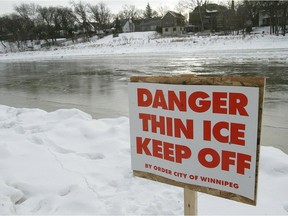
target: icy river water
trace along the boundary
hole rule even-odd
[[[186,74],[211,75],[267,76],[267,82],[265,96],[264,113],[261,145],[273,146],[279,148],[288,154],[288,64],[287,57],[281,58],[288,50],[282,50],[264,50],[257,53],[249,51],[232,52],[234,51],[217,52],[190,54],[159,54],[111,55],[87,57],[66,57],[37,60],[23,61],[12,60],[6,61],[0,61],[0,104],[16,107],[39,108],[48,111],[64,108],[76,108],[88,113],[95,118],[106,118],[124,116],[129,116],[127,86],[131,75],[169,75]]]

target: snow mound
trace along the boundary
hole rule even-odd
[[[183,214],[183,189],[133,177],[130,163],[129,118],[103,119],[95,120],[89,115],[76,109],[55,111],[50,113],[37,109],[20,109],[4,106],[0,106],[0,197],[0,213],[5,215],[18,214],[52,214],[56,215],[65,214],[95,214],[99,215],[106,214],[129,214],[178,215]],[[204,194],[198,193],[199,214],[280,214],[287,215],[288,211],[287,189],[288,175],[288,156],[279,150],[271,147],[261,147],[261,154],[258,201],[257,207],[247,205],[219,198]]]

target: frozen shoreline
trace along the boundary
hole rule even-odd
[[[62,47],[53,47],[49,50],[43,51],[31,51],[11,53],[0,49],[0,61],[14,60],[29,61],[33,61],[49,59],[59,59],[69,57],[91,57],[99,55],[120,55],[124,54],[128,55],[139,54],[169,54],[173,53],[177,54],[194,53],[217,52],[221,55],[222,52],[227,51],[236,52],[247,51],[251,51],[251,57],[257,57],[257,52],[268,50],[278,50],[281,52],[273,57],[283,58],[287,63],[288,57],[283,55],[283,51],[287,54],[288,46],[288,37],[256,34],[243,37],[242,35],[236,36],[219,36],[199,37],[195,36],[187,37],[167,37],[161,38],[156,32],[136,32],[134,33],[124,33],[115,38],[110,35],[101,39],[92,38],[90,42],[69,45]]]
[[[183,214],[183,189],[132,177],[130,161],[129,121],[127,117],[95,120],[88,114],[76,109],[63,109],[52,112],[48,112],[38,109],[30,109],[16,108],[0,105],[0,209],[0,213],[8,215],[23,214],[50,214],[54,215],[65,214],[126,214],[179,215]],[[123,54],[128,55],[164,55],[174,53],[181,55],[187,53],[201,53],[204,59],[208,56],[229,62],[254,61],[276,61],[287,64],[288,60],[288,37],[264,36],[258,35],[244,38],[202,37],[191,37],[189,41],[178,41],[174,38],[152,39],[151,34],[141,35],[133,34],[122,34],[118,39],[110,37],[84,44],[80,44],[49,51],[38,51],[32,52],[0,54],[0,62],[55,60],[69,58],[95,58],[100,55],[114,56]],[[198,192],[198,205],[200,215],[212,214],[287,215],[288,211],[287,189],[288,175],[288,155],[278,149],[271,147],[261,146],[260,159],[260,166],[257,207],[255,207],[203,194]],[[277,128],[272,132],[264,127],[262,142],[271,143],[283,136],[284,144],[286,132],[277,133]],[[266,123],[280,119],[287,106],[283,105],[283,112],[270,116],[275,106],[271,106],[268,112],[269,118]]]

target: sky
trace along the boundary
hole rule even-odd
[[[151,1],[147,0],[97,0],[82,0],[82,2],[85,2],[94,4],[101,1],[105,3],[110,9],[113,13],[116,13],[120,11],[124,5],[134,5],[139,9],[145,9],[146,6],[148,2],[152,8],[152,9],[157,10],[157,8],[167,6],[170,10],[174,10],[179,0],[155,0]],[[23,3],[35,3],[44,6],[70,6],[71,4],[71,0],[18,0],[0,0],[0,15],[9,14],[13,12],[14,12],[14,6]],[[210,1],[215,2],[227,1],[229,0],[212,0]]]

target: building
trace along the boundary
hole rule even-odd
[[[130,19],[128,20],[124,20],[121,22],[122,30],[123,33],[135,32],[135,26],[134,22]]]
[[[206,4],[208,5],[204,5],[199,8],[199,6],[195,8],[193,12],[189,13],[189,26],[193,26],[196,31],[206,30],[211,32],[215,32],[222,31],[228,28],[228,25],[226,17],[229,13],[229,9],[224,6],[219,5],[215,4]],[[231,23],[233,19],[234,19],[232,15],[229,17],[231,20]],[[230,10],[231,11],[234,9]]]
[[[160,17],[157,17],[153,18],[143,19],[140,23],[139,27],[139,31],[155,31],[157,27],[161,27],[161,19]]]
[[[172,11],[168,11],[163,17],[161,20],[162,31],[163,35],[180,35],[184,34],[185,26],[185,17],[182,15],[178,13]]]

